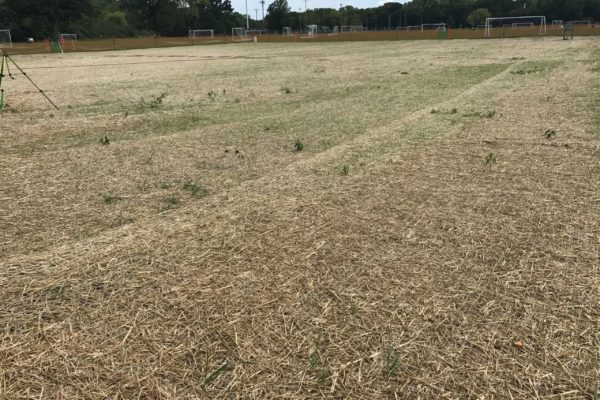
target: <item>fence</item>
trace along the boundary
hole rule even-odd
[[[75,46],[64,46],[64,52],[99,51],[137,49],[186,46],[219,44],[240,42],[239,38],[234,38],[230,35],[216,35],[212,38],[160,37],[122,38],[78,40]],[[437,30],[414,31],[408,30],[389,30],[387,31],[355,32],[347,32],[332,34],[320,33],[315,36],[310,36],[304,32],[291,35],[265,34],[256,37],[258,43],[299,42],[329,42],[362,41],[422,40],[429,40],[438,39]],[[535,37],[539,37],[539,27],[501,27],[491,29],[491,38]],[[34,54],[51,52],[50,44],[46,42],[27,43],[14,43],[12,47],[3,50],[10,54]],[[447,39],[484,39],[484,30],[466,29],[447,29]],[[574,36],[600,36],[600,26],[574,26]],[[548,25],[547,32],[541,36],[563,36],[563,30]],[[251,41],[252,37],[248,37],[246,41]]]

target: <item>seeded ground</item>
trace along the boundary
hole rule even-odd
[[[53,110],[22,76],[5,81],[8,105],[0,117],[0,399],[202,399],[206,398],[519,399],[596,399],[600,394],[600,55],[597,37],[568,41],[549,39],[395,42],[246,44],[14,57],[62,109]]]

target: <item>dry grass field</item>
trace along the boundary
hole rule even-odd
[[[321,399],[598,399],[600,395],[600,55],[597,38],[569,40],[531,39],[226,45],[79,54],[14,56],[16,60],[61,108],[55,111],[21,76],[4,82],[8,106],[0,117],[0,399]]]

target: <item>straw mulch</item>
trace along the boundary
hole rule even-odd
[[[123,227],[37,254],[13,255],[0,263],[0,286],[3,300],[0,317],[0,399],[95,399],[308,398],[593,399],[600,391],[600,140],[594,134],[587,96],[593,75],[588,64],[575,64],[569,68],[560,67],[542,79],[527,79],[506,71],[439,104],[440,114],[426,108],[339,146],[158,217],[151,216]],[[472,118],[456,124],[451,109],[496,109],[495,118]],[[556,137],[544,138],[546,127],[556,128]]]

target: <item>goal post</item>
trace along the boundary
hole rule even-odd
[[[518,16],[516,17],[501,17],[487,18],[485,25],[485,37],[491,37],[493,28],[498,27],[513,26],[513,24],[519,24],[530,23],[534,26],[539,25],[539,34],[542,35],[546,33],[546,16]]]
[[[307,25],[307,32],[309,37],[317,37],[318,27],[317,25]]]
[[[0,30],[0,48],[5,47],[12,47],[12,40],[11,33],[10,29],[4,29]]]
[[[291,27],[283,27],[282,34],[285,36],[292,36],[293,34]]]
[[[189,30],[189,37],[190,39],[201,38],[214,38],[214,30],[212,29],[192,29],[194,30]]]
[[[61,46],[63,49],[68,48],[75,50],[77,46],[77,36],[76,34],[66,33],[60,33],[59,36],[59,42]]]
[[[242,40],[247,38],[246,31],[246,29],[244,28],[231,28],[231,36],[233,39],[234,40]]]

